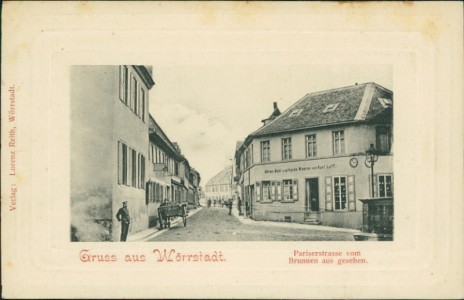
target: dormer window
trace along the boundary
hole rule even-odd
[[[391,108],[393,104],[392,100],[390,99],[382,98],[378,98],[379,101],[384,108]]]
[[[299,115],[303,109],[294,109],[289,116],[291,117]]]
[[[333,112],[333,111],[338,107],[339,103],[333,103],[335,104],[330,104],[325,107],[323,111],[323,113]]]

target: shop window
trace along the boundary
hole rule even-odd
[[[345,152],[345,148],[344,131],[342,130],[340,131],[336,131],[332,132],[333,140],[333,155],[337,155],[344,154]]]
[[[262,200],[265,201],[272,201],[271,188],[271,182],[269,181],[263,181],[262,184]]]
[[[378,187],[379,197],[392,197],[393,195],[392,175],[378,175],[378,180],[377,178],[378,183]]]
[[[262,141],[261,144],[261,162],[265,162],[270,161],[270,142],[268,141]]]
[[[282,160],[285,160],[292,159],[292,151],[291,138],[282,138]]]
[[[297,181],[295,180],[283,180],[283,200],[286,201],[293,201],[297,200]]]
[[[306,152],[307,158],[314,157],[317,155],[316,135],[317,134],[306,135]]]
[[[334,210],[347,210],[347,196],[346,181],[346,177],[341,176],[339,177],[333,177],[333,192],[334,206]]]

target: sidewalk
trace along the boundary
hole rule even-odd
[[[159,224],[155,227],[154,227],[134,233],[129,235],[127,239],[127,242],[144,242],[158,235],[156,234],[163,231],[167,229],[159,229]],[[196,213],[200,211],[204,207],[196,207],[198,208],[189,210],[188,214],[187,219],[189,218]],[[171,221],[171,227],[176,225],[177,224],[183,220],[179,216]]]
[[[281,222],[271,221],[259,221],[253,220],[248,217],[244,215],[239,215],[238,209],[234,208],[232,211],[233,215],[243,224],[252,225],[256,225],[280,227],[286,228],[301,229],[313,230],[328,231],[336,232],[357,233],[361,233],[361,231],[354,229],[337,227],[333,227],[320,225],[316,225],[296,223]]]

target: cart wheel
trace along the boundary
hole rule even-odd
[[[187,223],[187,218],[185,214],[183,217],[183,222],[185,228]]]

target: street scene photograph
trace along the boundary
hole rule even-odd
[[[331,64],[307,65],[264,64],[184,65],[148,63],[144,65],[70,65],[70,92],[71,148],[70,242],[238,241],[390,241],[394,240],[393,111],[393,69],[391,65],[341,65]]]

